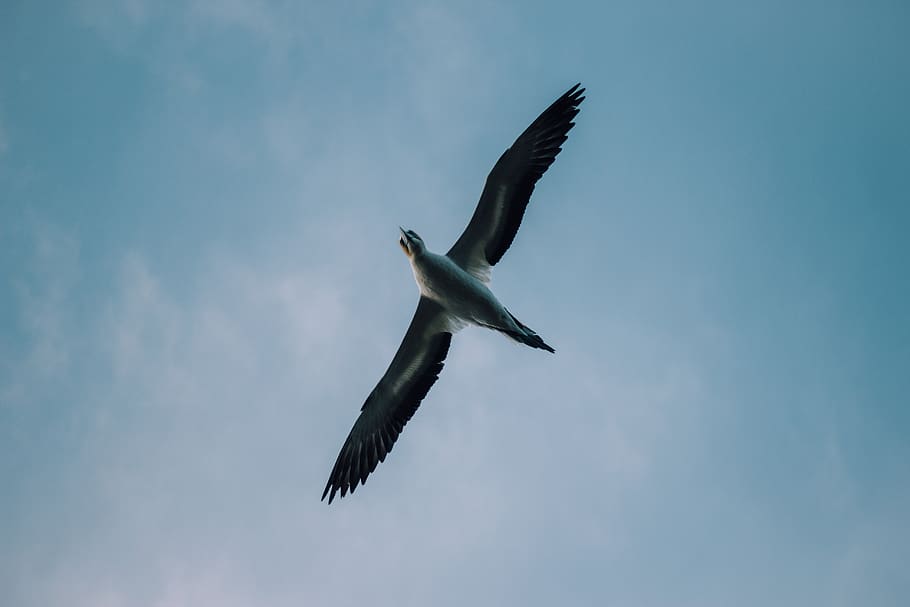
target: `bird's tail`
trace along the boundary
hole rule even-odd
[[[513,339],[530,347],[545,350],[551,353],[555,353],[554,349],[543,341],[543,339],[534,331],[522,323],[513,315],[509,312],[512,319],[518,327],[519,331],[500,330]]]

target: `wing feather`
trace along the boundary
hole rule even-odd
[[[515,238],[536,183],[554,161],[574,124],[573,120],[578,113],[585,89],[576,84],[546,109],[516,140],[501,156],[488,176],[477,207],[465,230],[447,254],[454,261],[481,280],[489,281],[490,268],[498,263]]]
[[[359,484],[364,484],[379,462],[384,461],[404,427],[416,411],[442,370],[452,337],[452,324],[441,306],[429,299],[421,297],[413,318],[402,342],[388,369],[366,400],[356,421],[338,455],[322,496],[323,501],[328,495],[328,503],[332,502],[338,491],[343,498],[348,492],[353,493]]]

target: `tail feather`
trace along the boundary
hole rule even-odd
[[[551,353],[556,353],[552,347],[545,343],[543,339],[534,331],[522,323],[513,315],[509,311],[509,314],[516,325],[520,328],[521,332],[509,331],[502,331],[519,342],[534,348],[546,350]]]

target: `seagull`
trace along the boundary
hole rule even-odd
[[[407,256],[420,291],[417,308],[400,346],[385,374],[367,398],[336,460],[321,498],[331,504],[337,493],[342,497],[355,491],[387,456],[403,429],[437,379],[444,365],[453,334],[471,324],[494,330],[522,344],[552,353],[556,352],[538,334],[520,321],[499,301],[489,288],[492,267],[498,263],[513,241],[536,183],[554,161],[574,124],[585,89],[578,83],[540,114],[502,155],[489,173],[477,207],[465,230],[445,255],[431,252],[417,232],[400,228],[399,245]]]

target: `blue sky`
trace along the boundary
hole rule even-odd
[[[910,412],[910,275],[907,271],[910,188],[910,12],[904,2],[722,2],[508,3],[408,2],[272,3],[225,0],[165,3],[92,1],[47,4],[6,1],[0,9],[0,601],[15,606],[350,605],[902,605],[910,591]],[[470,216],[488,169],[519,132],[551,101],[579,79],[589,94],[562,154],[538,186],[517,239],[494,274],[493,287],[505,304],[557,349],[555,357],[515,345],[491,332],[468,328],[454,340],[445,371],[390,456],[362,490],[330,507],[317,501],[338,450],[364,399],[397,348],[418,296],[409,267],[397,246],[397,225],[416,229],[437,252],[450,246]]]

